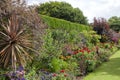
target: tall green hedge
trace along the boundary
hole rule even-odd
[[[44,23],[48,25],[50,29],[58,29],[69,30],[67,31],[74,30],[72,29],[82,32],[80,31],[87,30],[87,31],[90,30],[90,27],[88,26],[76,23],[74,23],[64,20],[60,19],[47,16],[43,15],[40,15],[43,21],[44,22],[46,22]]]

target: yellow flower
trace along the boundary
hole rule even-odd
[[[66,56],[67,59],[70,59],[72,57],[70,56]]]
[[[62,55],[59,57],[62,59],[64,59],[64,56]]]

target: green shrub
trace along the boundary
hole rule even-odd
[[[40,80],[40,74],[37,74],[36,70],[33,66],[32,69],[31,67],[27,73],[26,72],[25,79],[28,80]]]
[[[87,60],[86,65],[87,63],[87,66],[86,71],[88,72],[92,72],[96,67],[96,60]]]
[[[5,76],[0,76],[0,80],[6,80]]]
[[[63,69],[69,68],[68,67],[68,63],[60,59],[54,58],[51,60],[51,63],[49,63],[50,67],[52,70],[52,72],[57,72]]]
[[[39,5],[37,8],[38,13],[45,15],[54,17],[66,20],[73,22],[84,24],[87,24],[88,22],[86,18],[83,14],[81,10],[78,8],[74,8],[68,3],[64,2],[60,2],[54,1],[56,2],[52,1],[49,1],[51,2],[47,2]]]
[[[85,30],[89,31],[90,29],[90,27],[89,26],[81,25],[83,24],[74,23],[64,20],[50,17],[49,16],[41,15],[40,15],[44,23],[48,25],[50,27],[48,28],[55,29],[60,29],[70,31],[71,30],[75,30],[80,32],[84,30]]]

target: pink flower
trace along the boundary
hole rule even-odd
[[[58,75],[55,73],[54,72],[53,77],[56,77]]]

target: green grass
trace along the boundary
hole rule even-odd
[[[114,54],[114,55],[110,57],[110,61],[104,63],[99,67],[92,73],[91,73],[82,80],[120,80],[120,50],[118,51]]]

